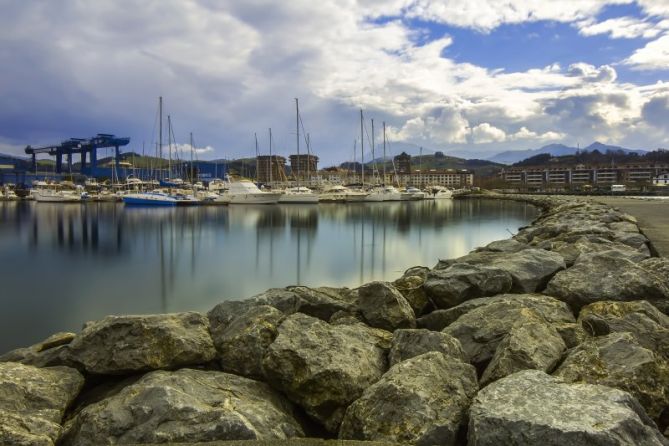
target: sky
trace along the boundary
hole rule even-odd
[[[483,158],[505,150],[536,148],[552,143],[584,146],[596,141],[632,148],[652,149],[669,146],[669,0],[318,0],[267,1],[257,0],[56,0],[0,0],[0,153],[22,154],[25,146],[50,145],[69,138],[111,133],[132,138],[125,151],[154,152],[158,139],[158,97],[163,96],[165,115],[170,115],[177,144],[186,144],[192,131],[198,159],[253,157],[256,133],[261,154],[269,151],[269,127],[273,134],[273,153],[287,155],[296,151],[295,98],[299,98],[302,132],[310,133],[311,149],[324,166],[353,159],[354,149],[360,150],[360,109],[364,109],[366,158],[369,154],[373,118],[378,157],[381,149],[383,121],[391,155],[410,144],[471,158]]]

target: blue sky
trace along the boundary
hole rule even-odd
[[[504,150],[535,148],[551,143],[586,145],[594,141],[645,149],[669,146],[669,2],[661,0],[583,0],[567,2],[532,0],[350,0],[292,1],[176,0],[57,2],[0,0],[0,152],[21,153],[25,145],[47,144],[71,137],[87,137],[99,132],[130,136],[132,150],[156,146],[155,116],[158,96],[164,96],[166,112],[173,117],[177,142],[184,145],[193,131],[200,158],[252,156],[254,133],[258,133],[262,152],[267,152],[267,129],[272,126],[276,152],[286,155],[294,151],[294,98],[299,96],[304,124],[324,165],[351,159],[359,132],[359,108],[379,125],[386,120],[392,150],[416,146],[472,157],[485,157]]]

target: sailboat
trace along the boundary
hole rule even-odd
[[[299,180],[300,174],[299,170],[300,162],[300,119],[298,98],[295,98],[296,110],[296,123],[297,137],[296,141],[297,155],[297,187],[294,187],[285,189],[279,199],[279,203],[306,204],[317,204],[319,201],[319,196],[310,189],[299,184]]]
[[[392,185],[383,184],[383,185],[375,187],[365,199],[367,201],[373,201],[377,202],[388,201],[402,201],[402,193]],[[386,140],[385,123],[384,121],[383,142],[384,151],[383,162],[383,183],[385,183],[386,175],[386,167],[385,163],[386,151]],[[374,157],[374,132],[373,119],[372,121],[372,147],[373,159]]]
[[[157,191],[140,192],[130,193],[123,195],[122,199],[125,205],[138,205],[161,206],[175,206],[178,200],[166,193],[156,190]],[[162,160],[162,119],[163,115],[162,104],[162,95],[159,99],[159,136],[160,158]]]

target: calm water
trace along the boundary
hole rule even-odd
[[[387,203],[171,208],[126,208],[121,204],[94,204],[0,203],[0,352],[39,341],[55,331],[78,331],[83,322],[112,314],[135,314],[192,310],[207,311],[222,300],[246,298],[270,288],[297,284],[353,287],[371,280],[394,280],[407,268],[416,265],[432,266],[441,258],[453,258],[496,239],[505,238],[536,216],[536,209],[526,204],[503,201],[465,200],[440,200],[436,201]]]

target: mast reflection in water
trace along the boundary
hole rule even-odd
[[[35,342],[56,331],[79,330],[83,323],[110,314],[140,314],[191,310],[206,311],[223,300],[246,298],[270,288],[293,285],[354,287],[372,280],[394,280],[407,268],[416,265],[433,266],[438,260],[464,255],[473,248],[507,236],[537,215],[536,209],[523,203],[479,200],[438,201],[304,205],[161,208],[125,208],[121,205],[108,203],[92,204],[0,203],[0,298],[3,308],[0,318],[0,351]]]

